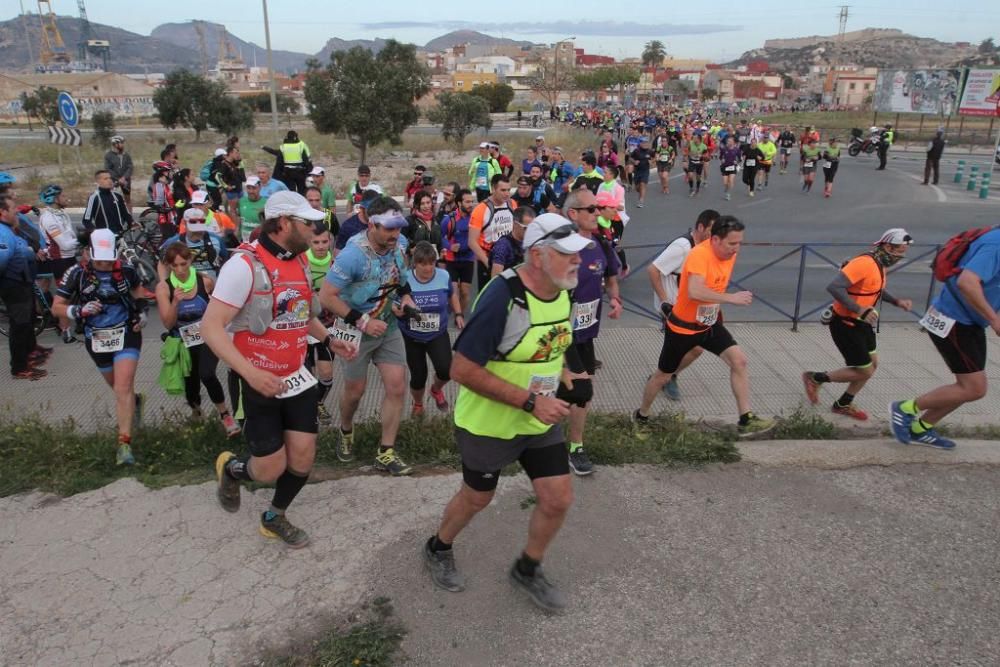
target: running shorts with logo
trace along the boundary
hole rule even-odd
[[[830,331],[833,341],[843,357],[848,367],[863,368],[871,365],[873,360],[871,356],[877,352],[877,343],[875,330],[871,325],[864,321],[836,316],[830,322]]]

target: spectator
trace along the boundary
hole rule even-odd
[[[125,139],[119,135],[114,135],[111,140],[112,148],[104,156],[104,167],[111,175],[114,186],[120,188],[127,209],[131,212],[131,184],[133,172],[133,163],[130,154],[125,151]]]

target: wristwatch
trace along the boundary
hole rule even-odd
[[[523,403],[521,407],[525,412],[532,413],[535,407],[535,402],[538,395],[534,392],[530,392],[527,400]]]

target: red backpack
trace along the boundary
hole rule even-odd
[[[932,264],[933,273],[936,280],[943,282],[961,273],[958,264],[973,242],[985,234],[998,227],[983,227],[964,231],[949,238],[936,254]]]

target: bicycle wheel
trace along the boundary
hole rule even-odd
[[[155,264],[148,259],[143,257],[137,257],[131,264],[135,270],[143,287],[152,291],[155,287],[158,281],[158,276]]]

